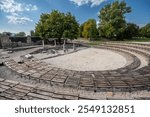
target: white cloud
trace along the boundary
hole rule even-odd
[[[19,23],[23,24],[29,21],[32,21],[30,18],[22,16],[21,13],[25,11],[33,11],[38,10],[37,6],[35,5],[29,4],[25,4],[16,2],[16,0],[1,0],[0,3],[0,10],[1,10],[6,13],[7,13],[7,16],[6,16],[8,20],[8,23],[15,23],[13,24]]]
[[[103,2],[108,1],[106,0],[69,0],[71,1],[78,5],[79,6],[80,6],[90,3],[91,5],[91,7],[97,6],[101,4]]]
[[[0,9],[5,12],[8,13],[20,12],[24,11],[28,11],[37,10],[38,9],[36,5],[26,4],[19,3],[14,0],[1,0],[0,3]]]
[[[30,18],[26,17],[19,16],[18,14],[13,13],[13,14],[6,16],[8,20],[8,23],[19,24],[23,24],[27,22],[32,22],[32,20]]]
[[[13,0],[1,0],[0,5],[0,9],[6,13],[11,13],[23,11],[22,6],[20,3],[17,3]]]
[[[33,5],[31,10],[35,10],[34,11],[38,10],[38,7],[35,5]]]
[[[32,5],[30,4],[28,5],[27,5],[23,8],[27,11],[31,11],[32,10],[33,11],[38,10],[37,6],[36,5]]]

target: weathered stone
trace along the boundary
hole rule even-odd
[[[27,90],[22,89],[14,87],[13,86],[12,90],[25,93],[29,93],[29,91]]]
[[[25,93],[20,92],[19,92],[11,89],[7,90],[4,92],[12,95],[15,95],[21,97],[25,96],[27,94]]]
[[[7,98],[0,96],[0,100],[7,100],[9,98]]]
[[[41,74],[39,73],[36,73],[29,75],[34,78],[40,78],[41,76]]]
[[[64,83],[65,81],[65,79],[59,78],[54,78],[50,81],[60,83]]]
[[[5,82],[15,84],[19,84],[19,82],[10,80],[5,80]]]
[[[53,93],[52,92],[48,92],[43,90],[36,90],[36,94],[37,92],[38,94],[47,96],[52,97]]]
[[[78,97],[72,96],[64,95],[64,99],[71,100],[78,100]]]
[[[53,93],[52,98],[60,99],[64,99],[63,95],[58,94],[54,94]]]
[[[31,87],[24,85],[20,84],[14,87],[17,88],[29,91],[32,90],[32,87]]]
[[[0,88],[0,93],[6,90],[7,89]]]
[[[39,90],[44,92],[48,92],[53,93],[54,91],[54,89],[52,88],[38,87],[34,88],[37,90]]]
[[[80,93],[79,96],[79,100],[82,99],[91,100],[95,100],[96,99],[93,94],[89,93],[88,94],[86,93]],[[99,98],[98,97],[98,99],[99,99]]]
[[[21,74],[25,72],[24,70],[19,70],[17,71],[20,75]]]
[[[3,81],[5,80],[2,78],[0,78],[0,82]]]
[[[70,87],[76,88],[80,85],[79,84],[78,82],[73,82],[69,80],[67,80],[65,84],[65,86]]]
[[[20,99],[27,100],[43,100],[40,98],[28,96],[25,96]]]
[[[12,84],[8,82],[0,82],[0,84],[4,85],[9,86]]]
[[[25,72],[21,74],[24,74],[22,75],[28,76],[32,74],[33,73],[27,72]]]
[[[22,98],[21,97],[14,95],[13,95],[6,93],[4,93],[4,92],[0,94],[2,97],[6,97],[6,98],[14,100],[18,100]]]
[[[27,72],[31,73],[33,73],[31,74],[38,72],[32,69]]]
[[[29,93],[26,95],[38,98],[48,100],[52,98],[49,96],[42,95],[34,93]]]
[[[10,87],[5,85],[1,85],[0,83],[0,88],[7,89],[12,88]]]
[[[56,89],[54,93],[56,94],[65,95],[73,96],[78,97],[78,91],[77,90],[73,90],[64,88],[65,89],[61,88],[58,88],[60,89]]]

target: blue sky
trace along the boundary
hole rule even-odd
[[[35,25],[38,21],[41,14],[42,13],[49,13],[54,9],[56,9],[62,12],[71,12],[76,18],[79,23],[83,23],[84,22],[90,18],[95,18],[98,22],[98,13],[102,7],[108,3],[110,3],[114,1],[115,0],[0,0],[0,32],[9,31],[14,33],[18,32],[23,31],[29,34],[30,30],[34,30],[35,26]],[[125,0],[127,3],[127,5],[132,7],[132,13],[126,15],[126,20],[129,22],[135,23],[140,26],[144,26],[145,24],[150,23],[150,0]]]

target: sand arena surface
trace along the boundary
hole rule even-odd
[[[91,71],[108,70],[112,70],[123,67],[125,66],[127,62],[126,58],[119,54],[111,51],[107,50],[93,48],[89,48],[70,54],[69,54],[62,56],[52,58],[43,60],[45,61],[45,62],[50,64],[56,67],[57,67],[61,68],[66,69],[81,71]]]

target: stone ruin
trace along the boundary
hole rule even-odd
[[[5,48],[3,49],[12,48],[26,46],[38,45],[42,43],[41,38],[39,37],[33,37],[29,36],[23,37],[18,37],[6,35],[2,35],[0,38],[0,48]]]
[[[9,47],[11,44],[11,39],[10,41],[9,36],[5,35],[2,35],[0,38],[1,45],[2,49],[4,47]]]

